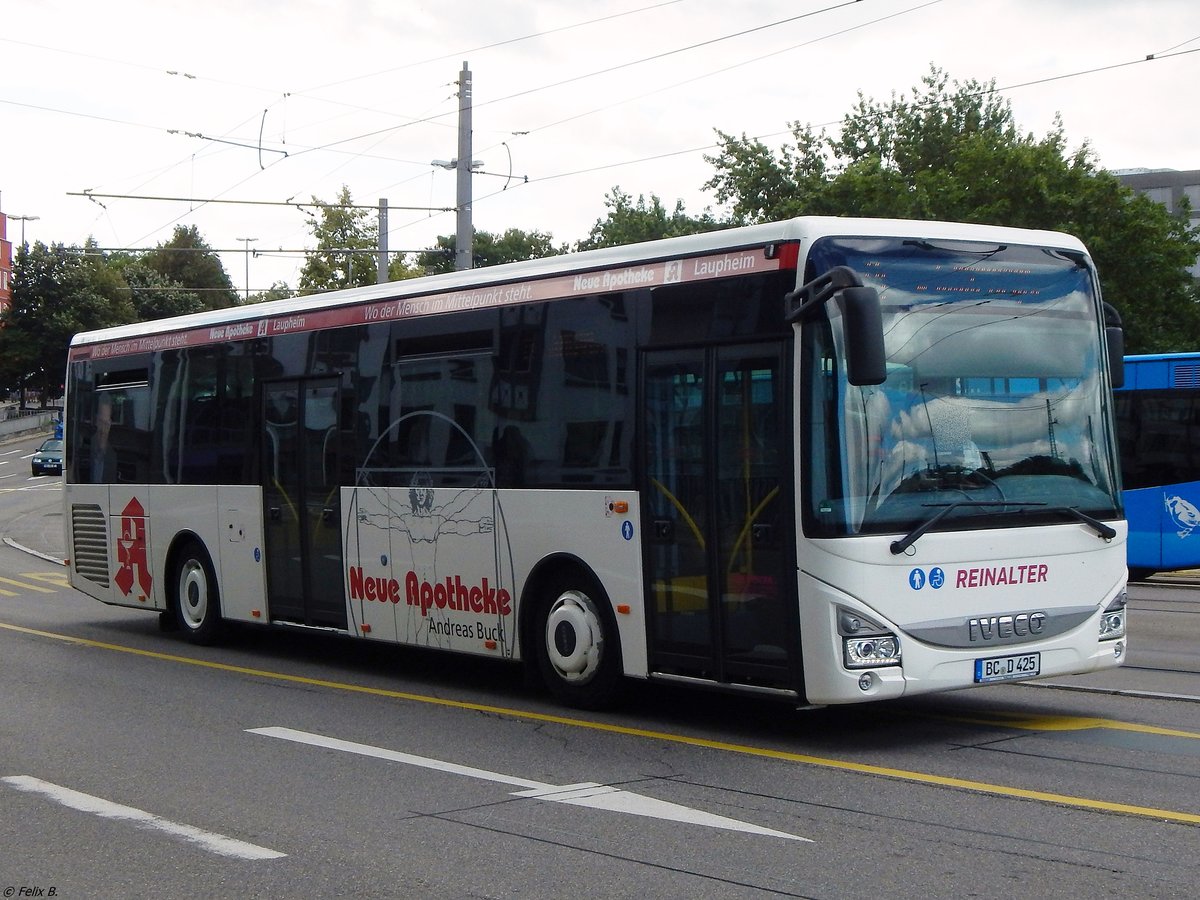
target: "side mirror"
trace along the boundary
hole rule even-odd
[[[850,384],[857,386],[882,384],[886,379],[886,356],[883,333],[881,308],[877,290],[869,287],[848,287],[841,292],[840,303],[846,322],[847,358],[847,377]]]
[[[1121,318],[1114,306],[1104,302],[1105,330],[1110,378],[1113,389],[1123,388],[1125,382],[1124,365],[1124,336]]]
[[[786,296],[786,302],[801,301],[785,315],[788,322],[796,322],[831,299],[837,298],[845,320],[847,378],[850,384],[860,386],[882,384],[886,379],[886,354],[884,344],[881,307],[877,290],[863,286],[861,278],[849,267],[837,266]]]

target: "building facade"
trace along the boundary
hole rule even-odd
[[[1177,213],[1184,209],[1185,203],[1189,207],[1190,225],[1193,229],[1200,227],[1200,170],[1167,170],[1130,169],[1115,171],[1115,175],[1128,187],[1167,207],[1170,212]],[[1200,257],[1189,270],[1193,277],[1200,279]]]
[[[7,216],[0,211],[0,315],[8,309],[11,302],[12,263],[13,259],[12,244],[7,238]]]

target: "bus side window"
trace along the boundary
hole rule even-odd
[[[528,468],[533,457],[533,449],[516,425],[509,424],[497,430],[493,445],[496,475],[496,481],[499,486],[516,487],[525,487],[528,481]]]
[[[88,467],[88,481],[92,483],[105,483],[115,480],[117,476],[117,468],[116,453],[110,441],[112,426],[113,410],[112,395],[98,392],[95,396],[92,436],[90,448],[90,459]]]

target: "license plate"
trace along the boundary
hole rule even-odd
[[[1040,674],[1040,652],[1000,657],[975,659],[974,683],[986,683],[1021,679],[1034,677]]]

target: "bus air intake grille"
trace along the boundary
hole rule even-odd
[[[109,567],[106,519],[99,505],[93,504],[73,504],[71,510],[71,522],[73,541],[73,552],[72,557],[75,571],[83,577],[103,587],[109,587]]]
[[[1200,364],[1194,363],[1178,363],[1173,368],[1173,387],[1180,388],[1191,388],[1200,387]]]

